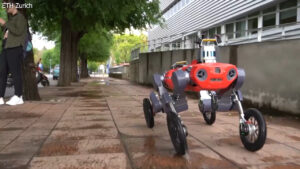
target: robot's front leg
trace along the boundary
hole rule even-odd
[[[243,97],[241,91],[239,90],[233,90],[233,101],[237,106],[239,113],[240,120],[240,124],[244,123],[246,122],[244,112],[244,110],[241,102],[243,101]]]
[[[262,114],[260,111],[254,108],[246,109],[248,110],[244,111],[242,105],[241,101],[243,100],[242,94],[240,90],[233,90],[233,101],[236,105],[238,109],[240,116],[240,137],[243,144],[247,150],[252,151],[256,151],[262,148],[265,142],[267,132],[266,123]]]
[[[242,104],[243,97],[241,91],[239,90],[233,90],[233,94],[232,96],[233,102],[236,106],[238,110],[239,114],[239,118],[240,134],[243,135],[248,135],[249,131],[249,128],[247,124],[247,120],[245,118],[244,110]]]

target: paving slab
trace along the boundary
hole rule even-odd
[[[29,167],[31,169],[78,169],[82,168],[87,169],[117,169],[126,168],[128,164],[127,163],[126,155],[122,153],[114,153],[110,154],[101,154],[79,155],[60,156],[50,157],[35,157],[32,161]]]
[[[140,169],[169,169],[177,169],[224,168],[228,169],[237,168],[260,168],[264,169],[283,168],[300,168],[300,122],[290,118],[265,116],[268,128],[267,141],[263,148],[256,152],[250,152],[245,149],[239,138],[238,119],[238,113],[234,111],[230,112],[217,112],[217,122],[211,126],[206,125],[198,108],[198,99],[194,96],[188,96],[189,110],[180,114],[188,129],[189,135],[187,139],[189,151],[185,156],[177,156],[170,139],[166,122],[166,114],[161,113],[155,115],[155,125],[153,129],[147,128],[144,117],[142,101],[152,91],[151,87],[137,85],[125,80],[106,78],[90,78],[69,87],[56,87],[42,88],[40,93],[44,101],[38,102],[27,102],[23,105],[14,107],[0,106],[0,169],[12,168],[53,169],[75,169],[79,168],[90,169],[112,168],[121,169],[125,168]]]
[[[119,139],[95,139],[73,140],[63,141],[59,140],[57,141],[49,139],[45,143],[39,153],[38,156],[42,157],[49,156],[73,155],[88,154],[110,153],[120,153],[124,152],[122,145]]]

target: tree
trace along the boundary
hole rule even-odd
[[[56,45],[55,48],[44,51],[42,57],[42,62],[44,67],[44,71],[46,70],[50,70],[50,65],[52,69],[54,66],[59,64],[59,45]],[[51,66],[50,64],[51,62]]]
[[[130,60],[131,55],[131,51],[139,45],[142,44],[147,41],[147,37],[144,35],[143,34],[139,36],[133,35],[128,35],[124,34],[126,35],[115,35],[114,38],[112,50],[112,55],[116,63],[118,64],[131,61]]]
[[[4,9],[2,8],[0,8],[0,17],[6,20],[7,19],[7,15]],[[0,36],[0,45],[2,46],[2,44],[3,36]],[[2,52],[2,47],[1,49]]]
[[[96,72],[97,71],[100,64],[96,62],[90,61],[89,61],[88,65],[88,69],[93,72]]]
[[[80,76],[81,78],[85,78],[89,77],[87,67],[88,61],[99,62],[103,62],[107,60],[109,58],[110,54],[110,50],[112,43],[112,34],[103,29],[99,28],[89,32],[89,33],[85,34],[80,41],[79,46],[79,52],[81,63],[81,72]]]
[[[159,22],[160,15],[159,10],[159,0],[99,0],[45,0],[41,1],[29,0],[27,2],[33,3],[33,7],[30,11],[30,19],[33,30],[41,32],[50,38],[57,33],[61,34],[60,68],[60,73],[59,86],[68,86],[72,81],[76,81],[77,74],[78,44],[83,35],[91,30],[95,29],[96,25],[99,25],[108,30],[119,31],[121,32],[128,28],[132,27],[137,29],[140,28],[145,28],[147,25]]]

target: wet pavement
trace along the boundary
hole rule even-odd
[[[156,114],[155,119],[155,127],[151,129],[146,128],[142,107],[142,98],[147,97],[152,89],[148,87],[136,85],[124,80],[105,78],[104,80],[96,79],[89,79],[69,87],[56,87],[42,88],[40,93],[43,98],[42,102],[27,102],[23,105],[14,107],[0,106],[0,169],[20,169],[26,168],[37,169],[97,169],[102,168],[106,169],[123,168],[164,169],[179,169],[188,168],[192,169],[209,168],[300,168],[300,125],[299,120],[292,118],[266,116],[268,131],[267,141],[263,149],[255,153],[247,151],[243,146],[238,136],[238,116],[237,112],[217,113],[216,123],[211,126],[206,125],[198,109],[196,98],[189,98],[189,110],[182,113],[182,119],[187,127],[189,134],[188,138],[189,153],[182,157],[176,155],[169,137],[165,114]]]

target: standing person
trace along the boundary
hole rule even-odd
[[[20,13],[16,7],[17,0],[8,0],[4,2],[10,4],[6,6],[6,11],[8,15],[8,19],[7,23],[4,19],[0,18],[0,24],[3,28],[3,30],[6,30],[4,38],[6,38],[6,42],[2,53],[0,57],[0,105],[5,105],[3,98],[5,93],[6,87],[8,69],[11,73],[13,78],[14,84],[15,94],[6,104],[10,105],[16,105],[23,104],[22,91],[22,74],[21,70],[23,55],[23,48],[25,45],[25,41],[27,30],[27,22],[23,14]]]
[[[37,63],[37,66],[38,70],[43,71],[43,67],[42,60],[40,57]]]
[[[42,76],[43,66],[41,62],[42,62],[42,60],[40,57],[36,65],[36,70],[38,75],[37,78],[37,84],[39,84],[41,82],[42,78]]]

